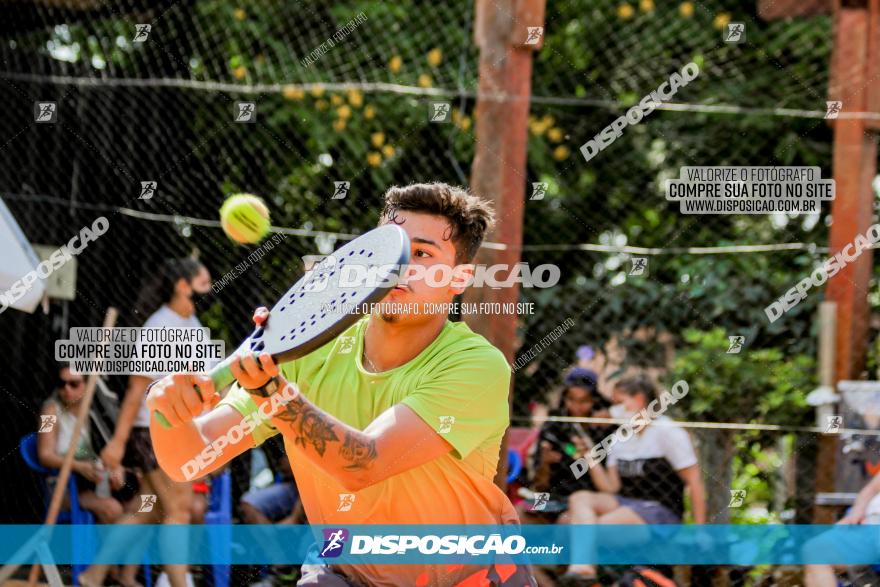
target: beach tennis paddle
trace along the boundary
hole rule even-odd
[[[411,244],[404,230],[395,224],[388,224],[372,230],[354,239],[324,258],[292,286],[271,309],[269,320],[254,330],[236,352],[246,349],[256,354],[268,352],[278,364],[304,356],[328,343],[356,322],[361,316],[369,311],[369,305],[378,302],[395,286],[409,261]],[[218,392],[235,381],[229,365],[240,359],[234,354],[217,365],[208,374]],[[160,412],[155,411],[156,418],[163,427],[170,428],[170,423]]]

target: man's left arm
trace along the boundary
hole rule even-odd
[[[452,452],[458,458],[464,458],[494,432],[507,427],[508,407],[507,397],[510,371],[502,354],[489,346],[489,350],[468,353],[445,364],[440,374],[427,378],[400,403],[384,411],[362,431],[348,425],[313,404],[309,399],[298,393],[281,408],[270,408],[263,413],[272,415],[272,425],[285,437],[301,448],[304,456],[351,491],[357,491]],[[260,387],[270,377],[279,377],[279,385],[290,385],[280,376],[278,367],[264,352],[259,365],[251,356],[242,357],[241,366],[233,362],[232,371],[239,383],[248,390]],[[273,399],[251,396],[258,405]]]

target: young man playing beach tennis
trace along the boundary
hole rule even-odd
[[[508,402],[510,368],[502,353],[464,324],[448,322],[446,313],[426,313],[426,308],[451,303],[475,268],[470,264],[492,220],[492,211],[482,200],[460,189],[436,182],[389,189],[380,223],[394,222],[406,231],[411,243],[410,267],[377,311],[366,316],[332,342],[302,358],[276,367],[269,354],[244,358],[233,369],[237,382],[221,402],[208,376],[181,374],[166,377],[151,388],[147,405],[165,415],[174,427],[166,429],[154,422],[151,428],[159,463],[172,477],[183,478],[181,467],[207,445],[260,408],[277,414],[241,441],[226,448],[218,459],[198,474],[202,476],[275,434],[282,434],[306,514],[311,524],[511,524],[519,522],[512,504],[494,482],[501,439],[509,423]],[[527,568],[497,564],[489,568],[457,565],[362,565],[304,565],[300,585],[485,585],[534,586]],[[415,268],[420,265],[426,270],[454,267],[452,282],[440,286]],[[262,396],[278,390],[297,393],[280,408],[265,405],[273,399]],[[254,316],[257,324],[271,318],[263,308]],[[418,305],[420,311],[391,313],[407,305]],[[193,385],[197,385],[206,399],[201,400]],[[199,417],[205,406],[215,408]]]

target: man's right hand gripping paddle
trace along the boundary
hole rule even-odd
[[[164,377],[151,386],[147,398],[147,407],[154,412],[161,423],[163,418],[168,424],[162,423],[163,427],[176,427],[187,423],[207,410],[213,409],[221,399],[209,374],[175,374]],[[247,353],[240,350],[232,356],[238,359],[229,361],[229,367],[236,379],[243,388],[250,391],[261,387],[278,374],[278,368],[269,354],[264,352],[259,355],[259,368],[252,353]],[[263,306],[254,311],[253,320],[258,328],[264,325],[269,315],[269,310]]]

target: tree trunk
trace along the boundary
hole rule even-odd
[[[735,432],[730,430],[716,430],[711,429],[702,431],[699,438],[700,467],[703,472],[706,491],[707,523],[726,524],[730,522],[729,507],[731,496],[730,490],[739,489],[732,486],[732,464],[735,436]]]

